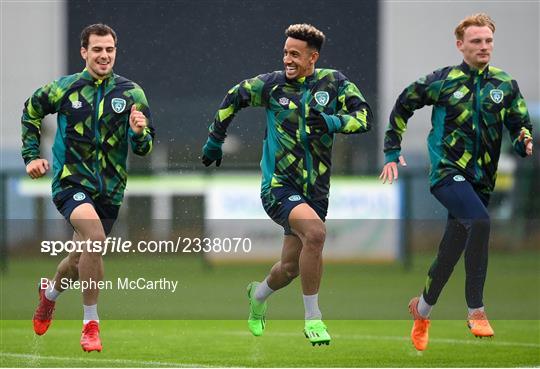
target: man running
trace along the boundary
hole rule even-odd
[[[143,90],[133,82],[112,72],[116,55],[117,36],[113,29],[103,24],[93,24],[82,30],[80,54],[87,65],[82,72],[63,77],[40,88],[26,101],[22,118],[22,154],[28,175],[34,179],[41,177],[50,169],[48,161],[40,157],[40,139],[42,119],[48,114],[58,113],[56,138],[53,147],[53,171],[52,192],[53,200],[58,210],[72,226],[74,230],[73,241],[103,242],[110,232],[122,202],[127,179],[126,166],[128,147],[137,155],[147,155],[152,149],[154,130],[150,125],[150,110]],[[42,336],[50,326],[57,297],[62,292],[61,279],[66,278],[94,283],[103,280],[103,263],[101,254],[86,248],[80,253],[71,253],[59,263],[54,279],[39,288],[39,303],[33,318],[34,332]],[[84,315],[81,345],[84,351],[102,351],[102,346],[99,334],[99,321],[97,306],[99,290],[95,287],[83,290],[83,307]]]
[[[464,18],[455,30],[457,48],[463,55],[463,62],[458,65],[441,68],[411,84],[399,96],[392,111],[384,142],[385,162],[380,178],[391,183],[398,178],[397,162],[406,166],[405,160],[400,153],[402,136],[405,131],[407,122],[415,110],[433,104],[432,129],[427,140],[431,164],[430,177],[431,192],[448,211],[447,227],[439,247],[438,254],[430,269],[422,294],[410,300],[409,309],[414,319],[411,337],[416,350],[427,349],[430,313],[462,253],[464,252],[466,275],[465,292],[468,309],[468,326],[472,334],[479,337],[489,337],[495,335],[484,310],[483,291],[487,269],[490,220],[487,208],[491,192],[494,188],[504,125],[509,132],[515,151],[523,157],[532,155],[532,128],[525,102],[515,80],[502,70],[489,65],[493,47],[494,22],[488,15],[481,13]]]
[[[329,344],[331,339],[323,322],[318,303],[318,295],[322,272],[322,253],[326,232],[324,223],[327,212],[330,181],[332,147],[335,133],[349,134],[367,132],[372,122],[371,111],[357,87],[338,71],[327,69],[314,69],[325,37],[321,31],[308,24],[293,24],[285,32],[286,39],[283,51],[284,70],[264,74],[241,82],[229,90],[216,115],[203,151],[202,161],[207,167],[215,161],[218,167],[222,159],[222,145],[226,136],[226,131],[235,114],[246,106],[266,108],[267,123],[261,164],[262,174],[261,198],[263,206],[269,217],[284,228],[285,232],[280,261],[273,266],[268,276],[261,282],[252,282],[247,287],[250,309],[248,324],[250,331],[256,336],[262,335],[265,328],[266,299],[274,292],[288,285],[296,276],[300,275],[305,309],[305,335],[313,345]]]

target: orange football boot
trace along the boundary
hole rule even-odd
[[[410,314],[413,316],[414,322],[413,327],[411,333],[411,339],[413,344],[418,351],[423,351],[427,348],[428,342],[428,331],[430,324],[430,320],[423,317],[419,314],[417,307],[418,307],[419,297],[415,297],[411,299],[408,306]]]
[[[45,296],[45,289],[41,289],[41,285],[38,285],[39,303],[34,314],[33,319],[33,326],[34,330],[37,335],[41,335],[45,334],[49,327],[51,323],[53,318],[53,314],[55,307],[55,301],[48,300]]]
[[[99,334],[99,324],[96,320],[92,320],[85,324],[84,324],[81,337],[81,341],[80,341],[82,349],[87,352],[95,351],[102,352],[102,346]]]
[[[480,338],[485,337],[494,337],[494,332],[490,324],[484,311],[479,310],[475,310],[470,314],[468,316],[467,325],[473,335]]]

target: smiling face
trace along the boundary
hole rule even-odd
[[[86,62],[86,68],[93,77],[97,79],[103,79],[111,73],[114,65],[116,54],[116,48],[113,36],[109,34],[104,36],[100,36],[95,34],[90,34],[88,41],[88,48],[81,47],[81,56]]]
[[[462,40],[457,39],[456,44],[457,48],[462,52],[464,60],[469,66],[479,69],[482,69],[489,63],[493,49],[493,31],[487,26],[470,26],[464,31]]]
[[[314,74],[315,64],[319,57],[319,53],[313,48],[308,46],[307,42],[289,37],[286,40],[283,53],[283,60],[286,77],[289,79],[296,79]]]

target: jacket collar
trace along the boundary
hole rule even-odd
[[[457,67],[461,70],[466,74],[469,75],[473,76],[480,75],[486,80],[489,76],[489,64],[481,71],[475,68],[470,66],[464,61]]]
[[[285,78],[288,83],[295,84],[300,84],[298,85],[307,84],[305,85],[309,84],[316,79],[317,72],[316,68],[313,73],[311,75],[302,77],[297,79],[288,79],[286,76],[285,71],[284,74]]]
[[[114,73],[113,71],[103,79],[101,80],[95,78],[91,75],[87,69],[88,68],[84,68],[84,69],[81,73],[81,77],[86,80],[95,84],[99,84],[104,83],[104,85],[107,85],[114,77]]]

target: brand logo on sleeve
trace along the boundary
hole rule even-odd
[[[319,105],[326,106],[329,101],[329,96],[328,92],[324,91],[319,91],[314,94],[315,101],[316,100]]]
[[[463,98],[466,95],[463,92],[458,90],[453,93],[454,98],[459,99]]]
[[[457,182],[461,182],[465,181],[465,178],[461,175],[455,175],[453,178],[453,180]]]
[[[285,97],[280,97],[278,101],[280,105],[285,106],[289,105],[290,101],[289,99]]]
[[[493,101],[494,102],[498,104],[499,103],[503,100],[504,94],[502,90],[498,89],[492,89],[490,92],[490,96]]]
[[[127,103],[126,105],[126,100],[125,100],[121,98],[113,98],[111,101],[111,105],[114,112],[119,113],[123,112],[125,110]]]
[[[86,197],[86,196],[83,192],[79,192],[73,195],[73,199],[76,201],[81,201],[85,199]]]

